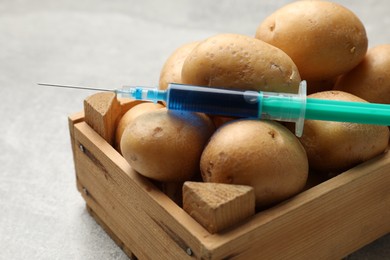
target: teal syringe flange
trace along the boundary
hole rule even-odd
[[[302,81],[299,86],[299,90],[298,94],[285,93],[273,92],[260,92],[260,96],[259,98],[262,105],[261,112],[261,118],[265,119],[269,119],[287,122],[295,122],[295,133],[298,137],[302,136],[306,111],[306,105],[307,101],[306,96],[306,81]]]

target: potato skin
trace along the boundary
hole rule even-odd
[[[115,148],[121,153],[120,147],[120,143],[121,139],[126,127],[137,117],[142,114],[145,113],[158,109],[165,107],[162,104],[149,102],[145,102],[137,105],[128,110],[120,119],[116,128],[115,143]]]
[[[195,174],[199,173],[199,160],[204,147],[215,128],[212,120],[203,114],[187,112],[169,111],[166,109],[160,109],[140,115],[130,123],[123,134],[120,145],[123,156],[128,162],[132,168],[141,174],[152,179],[165,182],[179,182],[190,180]]]
[[[199,43],[199,41],[195,41],[197,42],[193,42],[185,44],[176,49],[168,58],[164,64],[162,69],[160,73],[159,84],[159,89],[167,89],[169,83],[182,83],[181,76],[182,67],[185,60],[189,54]]]
[[[282,51],[264,42],[248,36],[236,34],[218,34],[207,39],[198,44],[188,56],[183,65],[182,72],[182,83],[205,86],[222,87],[233,89],[243,89],[259,91],[276,91],[294,93],[298,92],[298,87],[301,80],[298,70],[291,58]]]
[[[253,187],[255,191],[256,203],[257,207],[265,207],[281,201],[297,193],[302,190],[307,180],[308,174],[308,163],[305,151],[298,140],[287,128],[276,122],[244,119],[230,122],[225,124],[216,131],[203,151],[200,164],[201,168],[202,177],[205,182],[230,183],[248,185]]]
[[[382,153],[387,148],[389,139],[389,130],[387,126],[382,126],[342,122],[338,122],[311,120],[306,120],[305,123],[303,134],[300,140],[306,151],[309,159],[310,169],[316,172],[334,175],[344,171],[377,155]],[[351,94],[340,91],[324,91],[307,96],[310,98],[316,98],[348,101],[361,102],[365,102],[364,100]]]
[[[302,79],[309,80],[318,80],[329,79],[347,72],[357,65],[364,57],[367,50],[368,41],[365,29],[362,23],[356,15],[346,8],[338,4],[325,1],[309,1],[297,1],[282,7],[266,18],[258,27],[256,33],[256,37],[281,49],[289,55],[298,67]]]
[[[380,45],[373,48],[369,49],[365,57],[361,63],[352,70],[341,76],[336,83],[335,89],[351,93],[364,99],[370,102],[390,104],[390,44],[383,44],[385,45]]]

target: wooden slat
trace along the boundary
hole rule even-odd
[[[70,137],[72,148],[73,156],[74,154],[74,148],[75,150],[74,143],[74,125],[77,123],[84,121],[84,113],[82,112],[78,112],[68,117],[68,125],[69,129]]]
[[[87,203],[99,216],[102,220],[135,255],[141,259],[184,259],[189,258],[187,250],[191,251],[192,255],[200,254],[202,250],[199,239],[186,229],[189,223],[200,231],[203,236],[209,234],[205,230],[167,197],[147,180],[133,171],[120,155],[85,123],[83,122],[75,125],[75,142],[82,144],[84,148],[84,152],[76,148],[77,178],[86,190],[88,195]],[[178,214],[169,214],[166,209],[155,202],[153,198],[157,198]],[[178,223],[175,217],[181,214],[187,216],[187,226]],[[124,170],[117,165],[117,160],[123,160]]]
[[[68,125],[69,129],[71,146],[75,170],[75,172],[77,168],[76,165],[76,149],[78,149],[76,146],[76,144],[74,136],[74,125],[76,124],[84,121],[84,113],[83,111],[74,114],[68,117]],[[80,188],[77,181],[77,175],[76,178],[76,182],[77,188],[80,192]]]

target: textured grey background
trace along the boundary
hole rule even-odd
[[[37,81],[105,87],[118,87],[124,84],[134,84],[155,85],[158,81],[160,68],[167,57],[174,49],[184,43],[204,38],[222,32],[229,32],[253,35],[259,22],[274,10],[289,1],[276,0],[272,1],[212,1],[200,0],[172,1],[78,0],[38,1],[16,0],[0,0],[0,208],[0,259],[126,259],[125,255],[109,238],[87,213],[82,199],[76,190],[73,164],[67,124],[67,116],[82,109],[82,100],[92,93],[36,87]],[[342,0],[337,1],[354,11],[365,24],[371,46],[383,43],[390,43],[389,21],[390,2],[383,0],[360,1]],[[350,256],[350,259],[390,259],[390,236],[388,235]]]

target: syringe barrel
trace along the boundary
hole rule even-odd
[[[261,114],[261,106],[259,97],[260,93],[255,91],[245,91],[228,89],[203,87],[171,83],[168,87],[167,98],[167,109],[200,112],[216,115],[222,115],[236,117],[259,118]]]
[[[250,118],[258,118],[292,122],[296,122],[296,136],[302,136],[306,104],[306,82],[302,81],[300,85],[298,94],[270,92],[263,92],[249,91],[204,87],[176,84],[169,84],[167,94],[167,109],[198,112],[202,112],[208,114]]]

